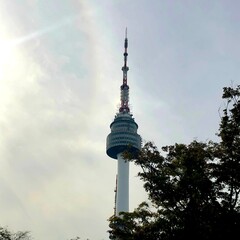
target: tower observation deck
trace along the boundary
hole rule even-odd
[[[141,137],[137,132],[138,126],[133,117],[131,113],[128,105],[129,99],[129,87],[127,83],[127,73],[129,69],[127,65],[127,58],[128,54],[127,52],[128,44],[127,33],[126,31],[124,46],[125,50],[124,54],[124,66],[122,67],[123,75],[123,83],[120,88],[121,94],[121,104],[118,112],[115,116],[114,121],[110,125],[111,133],[107,137],[106,148],[106,152],[108,156],[118,161],[117,187],[116,188],[116,215],[119,215],[119,212],[129,212],[129,162],[123,158],[122,153],[127,150],[134,153],[141,149]]]

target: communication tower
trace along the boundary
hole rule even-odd
[[[129,69],[127,65],[127,58],[128,54],[127,50],[128,46],[127,29],[126,29],[124,45],[124,66],[122,67],[123,75],[123,82],[120,88],[121,95],[120,98],[121,104],[118,113],[116,113],[114,120],[110,125],[111,133],[107,137],[106,148],[106,152],[108,156],[112,158],[117,160],[118,164],[117,172],[116,191],[115,213],[118,217],[120,212],[129,212],[129,162],[124,159],[122,155],[124,151],[138,152],[141,148],[141,137],[137,132],[138,126],[130,112],[129,105],[129,87],[127,83],[127,73]]]

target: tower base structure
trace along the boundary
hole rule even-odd
[[[129,161],[127,161],[123,158],[122,153],[120,153],[117,155],[118,161],[118,167],[117,182],[116,209],[116,215],[119,216],[119,213],[122,212],[128,212],[129,210]]]

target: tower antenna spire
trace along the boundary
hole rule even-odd
[[[119,112],[125,112],[129,113],[130,111],[128,104],[129,100],[129,87],[127,83],[127,73],[129,69],[129,67],[127,65],[127,58],[128,54],[127,50],[128,46],[127,29],[126,27],[125,33],[124,50],[124,66],[122,67],[123,75],[123,85],[122,83],[120,90],[121,88],[121,107],[119,108]]]

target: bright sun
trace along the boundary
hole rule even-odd
[[[0,81],[3,76],[4,78],[4,72],[11,69],[11,65],[14,63],[15,47],[11,42],[1,41],[0,42]],[[12,71],[14,71],[13,68]]]
[[[16,88],[17,83],[18,83],[17,79],[19,79],[20,71],[21,67],[23,63],[20,52],[19,51],[19,46],[12,41],[7,41],[4,39],[0,39],[0,107],[3,112],[7,105],[7,102],[11,100],[13,94]]]

